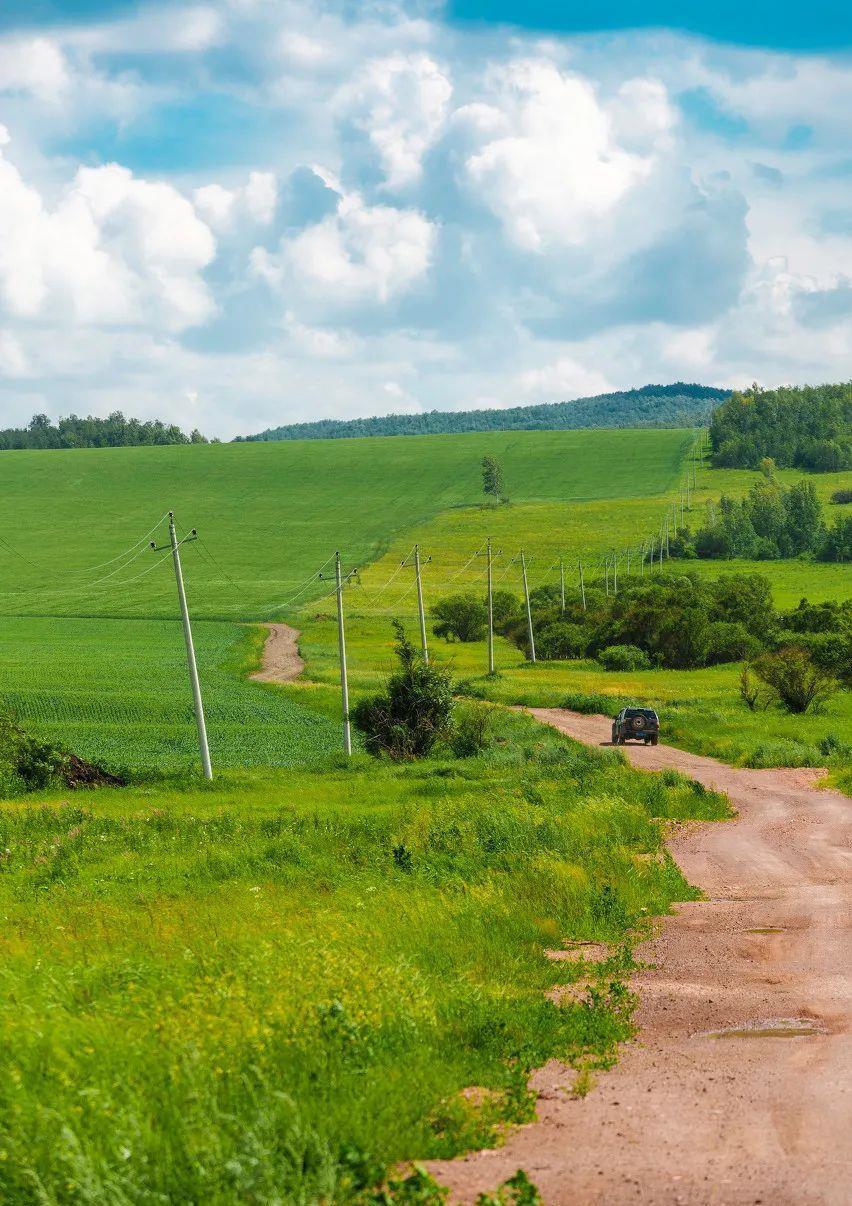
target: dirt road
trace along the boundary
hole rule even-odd
[[[299,676],[304,669],[305,664],[299,653],[297,643],[300,633],[289,625],[282,623],[269,623],[263,626],[270,630],[263,649],[261,669],[250,676],[254,681],[283,683],[291,681]]]
[[[650,966],[636,975],[638,1040],[624,1046],[617,1067],[599,1078],[586,1099],[570,1097],[571,1072],[556,1065],[539,1071],[535,1083],[541,1094],[537,1122],[516,1132],[503,1148],[431,1167],[457,1201],[470,1202],[523,1166],[548,1203],[763,1204],[767,1206],[850,1206],[852,1187],[852,801],[842,794],[813,787],[819,772],[803,770],[740,770],[663,745],[625,747],[624,753],[635,765],[657,770],[672,766],[708,786],[727,792],[739,815],[736,821],[688,826],[669,845],[689,881],[703,888],[707,900],[680,905],[636,955]],[[534,715],[589,745],[609,742],[611,720],[544,708]]]

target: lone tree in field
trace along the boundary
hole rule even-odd
[[[497,501],[505,500],[503,472],[500,464],[494,457],[486,455],[481,461],[483,492],[488,496]]]

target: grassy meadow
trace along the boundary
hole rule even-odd
[[[336,637],[325,616],[334,611],[329,581],[314,576],[338,546],[348,566],[364,567],[347,592],[354,691],[364,690],[387,672],[391,616],[412,620],[415,606],[413,571],[400,565],[416,539],[423,548],[426,604],[459,589],[485,591],[484,539],[493,536],[496,585],[520,593],[519,547],[527,551],[531,588],[558,577],[558,557],[565,556],[568,582],[576,581],[578,557],[593,578],[605,550],[637,544],[654,533],[687,468],[695,435],[690,431],[596,430],[202,446],[5,453],[0,499],[14,521],[0,533],[0,691],[25,723],[87,756],[141,775],[193,763],[195,740],[169,554],[150,550],[145,536],[167,507],[175,508],[181,532],[196,524],[202,539],[183,546],[183,556],[215,760],[219,766],[288,765],[329,755],[340,747],[331,682],[336,678]],[[301,628],[310,678],[330,686],[284,694],[242,681],[240,672],[258,641],[235,622],[287,618]],[[849,596],[852,571],[845,565],[783,562],[689,562],[690,569],[709,574],[755,570],[770,578],[778,606]],[[500,656],[507,677],[495,697],[539,702],[578,690],[585,671],[569,664],[542,670],[547,686],[532,692],[530,674],[508,646]],[[706,500],[745,493],[756,476],[748,471],[713,471],[701,465],[689,520],[697,523]],[[479,461],[486,452],[501,459],[510,505],[482,506]],[[658,673],[647,685],[652,701],[692,696],[695,680],[676,671],[671,691]],[[812,475],[821,497],[852,482],[852,473]],[[475,673],[479,652],[448,648],[463,678]],[[702,697],[713,734],[724,691]],[[739,733],[756,722],[734,714],[727,717]],[[820,725],[808,725],[802,744],[812,747]],[[772,715],[760,718],[767,738],[778,728]],[[736,755],[747,758],[756,746],[749,734]],[[606,675],[597,690],[621,698]],[[167,531],[161,522],[152,535],[162,545]],[[785,483],[798,475],[782,470]]]
[[[653,915],[694,894],[663,849],[664,828],[671,819],[724,817],[724,801],[671,776],[650,777],[628,769],[619,755],[585,750],[523,717],[497,711],[492,749],[471,760],[441,756],[408,766],[378,765],[362,755],[334,769],[230,772],[210,786],[179,790],[165,784],[8,804],[0,813],[0,984],[0,1200],[17,1203],[281,1202],[370,1201],[387,1168],[404,1158],[446,1155],[496,1141],[506,1124],[531,1117],[527,1074],[551,1056],[569,1061],[583,1074],[614,1059],[616,1043],[630,1033],[631,1000],[623,985],[631,941]],[[544,951],[582,940],[610,943],[611,956],[553,962]],[[582,979],[584,984],[558,1005],[546,992]]]
[[[459,589],[484,590],[483,538],[495,538],[497,585],[519,591],[516,549],[529,551],[531,586],[554,579],[558,554],[594,558],[652,534],[685,469],[692,432],[601,431],[4,454],[0,496],[10,521],[0,534],[0,693],[28,729],[131,776],[127,789],[34,794],[0,807],[0,1202],[74,1205],[415,1200],[377,1187],[399,1160],[443,1156],[499,1141],[506,1125],[530,1118],[529,1071],[554,1056],[576,1067],[581,1090],[631,1031],[630,948],[654,916],[694,894],[664,850],[671,821],[725,818],[725,801],[668,773],[651,777],[629,769],[618,751],[588,750],[496,704],[541,703],[612,709],[638,697],[661,705],[666,739],[753,766],[814,761],[827,734],[852,722],[849,693],[795,722],[777,712],[747,713],[736,692],[737,667],[609,675],[590,661],[528,665],[514,645],[497,640],[498,676],[485,676],[485,644],[430,644],[460,685],[459,709],[488,708],[491,737],[480,755],[461,759],[444,747],[422,762],[398,765],[340,754],[337,634],[329,582],[312,577],[337,546],[362,571],[345,593],[352,700],[380,687],[394,666],[390,617],[401,615],[414,635],[413,571],[399,565],[415,540],[424,545],[426,603]],[[202,784],[169,556],[148,550],[146,533],[168,506],[203,536],[183,550],[216,779]],[[754,568],[771,576],[778,604],[849,595],[848,567],[783,562],[706,565],[707,572]],[[299,626],[307,673],[287,688],[251,683],[269,617]],[[487,452],[502,460],[510,505],[481,507],[479,460]],[[701,471],[695,501],[747,489],[754,475]],[[545,952],[585,942],[606,942],[607,951],[553,962]],[[849,474],[815,478],[822,494],[848,483]]]
[[[175,615],[174,585],[167,557],[150,552],[143,538],[167,510],[174,509],[182,534],[197,526],[202,540],[185,547],[186,571],[194,614],[203,619],[260,619],[272,617],[339,548],[349,568],[372,562],[401,534],[453,509],[474,507],[481,497],[480,459],[487,453],[498,457],[504,467],[508,487],[518,500],[551,502],[659,496],[674,487],[693,434],[685,431],[612,431],[517,432],[425,437],[5,453],[0,484],[0,506],[13,521],[4,526],[0,548],[0,613],[11,614],[163,618]],[[328,587],[314,582],[297,601],[322,595]],[[153,534],[162,545],[167,533],[162,523]]]

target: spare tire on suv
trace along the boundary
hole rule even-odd
[[[659,719],[657,713],[652,709],[635,706],[622,709],[613,721],[612,730],[612,745],[624,744],[627,740],[640,740],[646,744],[657,745],[659,735]]]

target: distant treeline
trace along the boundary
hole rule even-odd
[[[673,427],[707,425],[715,405],[729,397],[729,390],[679,382],[668,386],[654,385],[572,401],[497,409],[449,412],[435,410],[417,414],[397,414],[354,420],[323,420],[285,425],[238,440],[264,441],[458,433],[503,430],[550,430],[607,427]]]
[[[144,421],[126,417],[120,412],[114,412],[106,418],[67,416],[54,423],[45,415],[37,413],[26,427],[0,430],[0,450],[21,449],[45,449],[90,448],[147,445],[171,445],[209,442],[197,429],[187,435],[179,427],[156,420]]]
[[[777,466],[822,471],[834,471],[852,467],[852,382],[832,385],[793,387],[765,390],[755,386],[746,391],[735,392],[715,410],[710,427],[710,436],[714,465],[718,467],[758,468],[763,458],[772,458]]]

